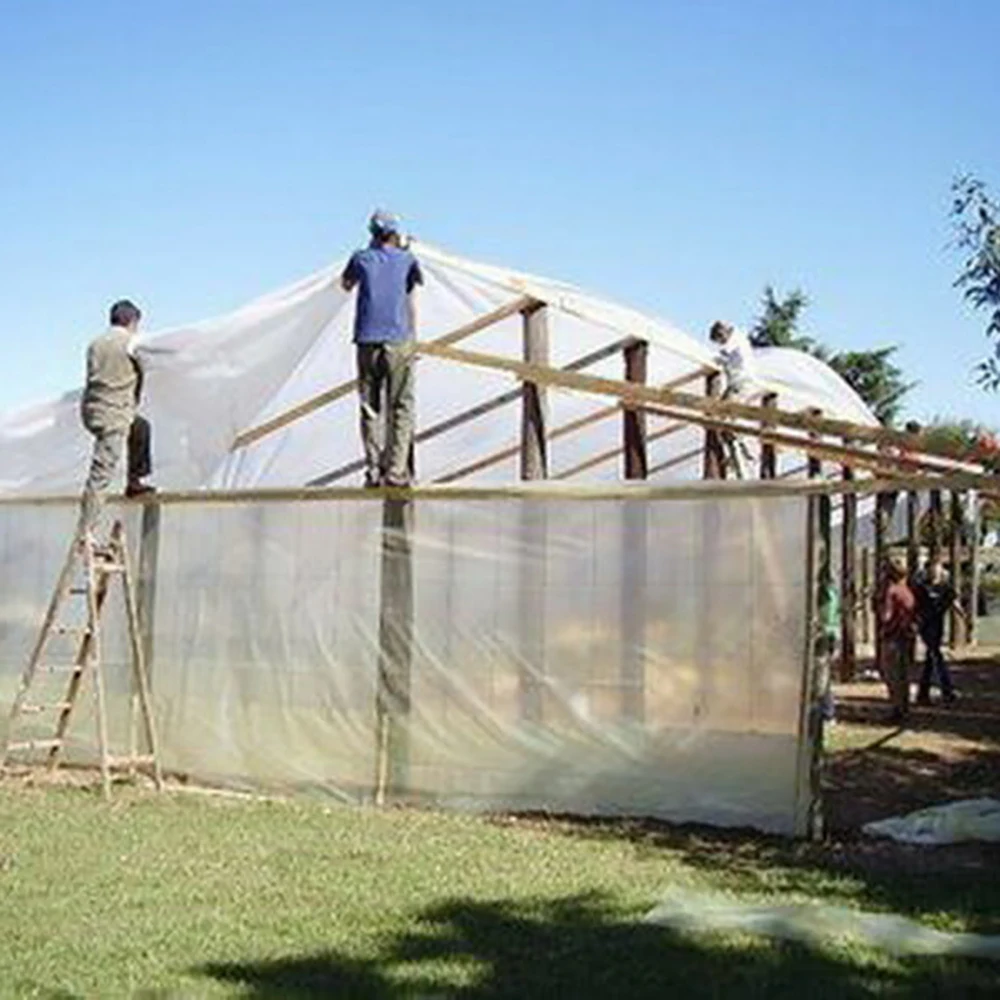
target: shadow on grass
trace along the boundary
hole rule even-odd
[[[521,903],[456,900],[420,913],[415,931],[387,940],[375,956],[361,960],[331,952],[266,961],[207,965],[196,973],[242,988],[242,995],[258,1000],[338,997],[374,1000],[405,998],[580,998],[747,997],[800,998],[807,989],[811,1000],[880,996],[938,997],[946,995],[989,996],[995,970],[979,964],[944,960],[877,964],[852,960],[849,953],[825,954],[798,945],[684,937],[665,928],[629,922],[600,895]]]

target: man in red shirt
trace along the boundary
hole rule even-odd
[[[892,706],[891,721],[902,722],[907,716],[909,705],[909,682],[910,668],[913,660],[917,610],[916,595],[907,580],[906,568],[900,559],[891,558],[886,565],[887,583],[879,608],[879,626],[881,630],[883,655],[882,668]]]

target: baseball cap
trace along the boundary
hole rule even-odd
[[[398,216],[389,212],[382,210],[376,210],[371,216],[369,222],[369,230],[372,235],[382,235],[394,233],[399,234],[401,231],[401,221]]]

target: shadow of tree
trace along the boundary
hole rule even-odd
[[[799,945],[726,940],[713,936],[686,937],[662,927],[630,921],[603,896],[589,895],[563,899],[520,902],[453,900],[419,913],[413,931],[387,940],[374,958],[361,960],[331,952],[269,960],[206,965],[195,973],[241,987],[245,996],[258,1000],[338,997],[377,1000],[408,998],[482,1000],[489,998],[589,998],[738,997],[799,998],[807,989],[811,1000],[881,996],[991,996],[995,970],[978,963],[940,960],[856,964],[846,953],[822,953]]]

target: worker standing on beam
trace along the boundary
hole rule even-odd
[[[411,484],[412,472],[411,454],[415,421],[414,362],[413,340],[416,330],[416,289],[424,280],[416,257],[403,245],[399,218],[383,211],[376,211],[369,220],[370,245],[352,255],[340,279],[345,292],[358,288],[354,327],[360,400],[360,425],[365,463],[365,486],[405,487]]]
[[[141,483],[141,477],[149,472],[149,425],[136,415],[141,383],[141,371],[133,353],[133,343],[141,318],[141,310],[129,300],[120,300],[110,308],[110,329],[89,345],[86,358],[86,381],[81,400],[81,420],[94,439],[93,452],[82,500],[81,530],[93,531],[97,526],[106,496],[128,444],[129,450],[129,468],[126,495],[134,496],[153,489]]]

